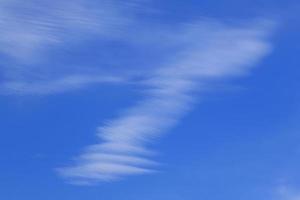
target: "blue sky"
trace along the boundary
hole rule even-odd
[[[38,1],[0,0],[0,108],[1,112],[0,169],[0,199],[14,200],[25,199],[73,199],[150,200],[154,199],[191,200],[198,199],[300,200],[299,168],[300,164],[299,130],[300,106],[298,55],[300,36],[299,3],[295,1],[239,1],[235,0],[221,1],[131,0],[127,1],[111,0]]]

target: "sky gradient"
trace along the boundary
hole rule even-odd
[[[0,200],[38,199],[85,199],[176,200],[217,199],[300,200],[299,168],[300,164],[299,131],[300,106],[299,99],[300,74],[298,57],[300,37],[300,5],[295,1],[198,1],[194,0],[182,1],[131,0],[127,1],[111,0],[37,1],[1,0],[0,5],[0,109],[1,113],[0,168]]]

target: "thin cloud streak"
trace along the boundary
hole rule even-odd
[[[46,81],[43,80],[41,81],[28,82],[24,81],[11,81],[5,82],[0,85],[0,94],[5,95],[48,95],[61,93],[74,90],[82,89],[93,85],[109,83],[123,83],[128,81],[123,77],[111,76],[83,75],[69,75],[62,78]]]
[[[102,142],[90,146],[78,157],[73,165],[59,169],[60,173],[74,183],[87,183],[91,184],[100,181],[105,181],[118,180],[129,175],[144,174],[152,172],[154,166],[145,162],[152,154],[148,147],[151,142],[165,133],[178,122],[181,117],[183,117],[192,106],[197,96],[206,88],[203,86],[208,84],[212,81],[216,81],[224,78],[241,75],[246,73],[262,58],[271,50],[270,46],[266,38],[268,34],[269,30],[268,24],[252,25],[241,27],[235,27],[212,23],[195,23],[178,32],[183,33],[178,42],[182,46],[182,50],[178,53],[174,53],[168,62],[146,78],[143,83],[145,87],[144,96],[144,100],[140,101],[137,105],[129,109],[122,115],[103,126],[99,127],[97,134]],[[118,159],[118,156],[122,156],[134,162],[126,162],[126,160]],[[112,159],[104,159],[112,155]]]
[[[11,1],[0,1],[0,53],[15,59],[20,62],[36,59],[39,52],[51,47],[59,45],[68,41],[90,37],[94,34],[98,37],[110,38],[117,37],[118,31],[131,22],[131,18],[126,15],[123,7],[112,1],[108,1],[102,0],[96,4],[89,1],[73,0],[75,1],[54,1],[48,2],[33,0],[25,1],[13,0]]]
[[[130,11],[134,9],[134,5],[129,4],[132,1],[124,2],[117,0],[101,0],[96,2],[79,0],[69,1],[47,1],[29,0],[25,2],[18,0],[2,0],[0,3],[0,56],[3,60],[0,64],[0,72],[1,76],[0,87],[0,95],[47,95],[65,92],[69,90],[80,89],[92,85],[110,82],[122,82],[119,75],[103,76],[99,71],[95,73],[88,70],[90,66],[84,67],[66,67],[63,63],[55,64],[51,66],[47,66],[47,58],[49,51],[67,46],[73,43],[85,41],[96,38],[98,39],[115,40],[120,37],[134,20],[134,15]],[[76,68],[80,68],[80,73],[87,75],[76,75]],[[51,72],[54,72],[60,76],[51,76]],[[53,60],[58,59],[54,56]]]

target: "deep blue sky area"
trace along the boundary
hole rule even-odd
[[[0,82],[4,87],[9,80],[28,84],[15,92],[0,86],[0,199],[7,200],[135,200],[242,200],[297,200],[300,196],[300,144],[299,122],[300,116],[300,70],[299,66],[300,38],[300,5],[297,1],[269,0],[262,1],[254,0],[203,1],[191,0],[185,1],[175,0],[157,1],[133,1],[137,5],[132,9],[138,19],[137,25],[130,25],[129,40],[136,40],[147,35],[150,39],[143,43],[133,42],[130,46],[120,39],[108,36],[98,39],[94,34],[81,42],[61,39],[63,44],[41,43],[43,50],[37,50],[29,59],[17,56],[26,45],[13,44],[14,54],[6,51],[10,46],[3,34],[10,31],[19,31],[23,36],[22,30],[11,28],[9,24],[20,19],[12,17],[8,24],[3,24],[1,11],[6,9],[5,3],[0,3],[0,39]],[[202,92],[192,92],[193,102],[175,123],[158,136],[153,136],[147,146],[156,152],[150,158],[159,163],[156,167],[157,172],[153,173],[122,177],[116,180],[100,181],[95,184],[81,185],[73,184],[57,172],[58,168],[72,164],[72,159],[81,154],[84,148],[104,141],[95,134],[98,126],[108,126],[110,120],[123,116],[125,111],[148,98],[143,84],[136,84],[160,66],[164,66],[177,53],[162,42],[152,42],[150,26],[161,30],[165,27],[176,35],[185,32],[177,29],[194,21],[214,21],[231,25],[252,24],[261,19],[272,20],[274,26],[265,40],[270,44],[272,50],[264,56],[246,73],[213,82]],[[115,74],[119,77],[134,74],[134,78],[127,82],[88,84],[68,90],[71,86],[64,89],[66,82],[43,87],[42,84],[50,84],[52,80],[72,74],[96,75],[99,71],[105,74]],[[35,83],[40,86],[34,91]],[[96,3],[101,8],[102,1]],[[198,85],[194,91],[203,86]],[[18,0],[17,4],[25,3]],[[111,2],[118,5],[118,1]]]

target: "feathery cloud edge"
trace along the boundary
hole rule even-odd
[[[181,52],[175,55],[171,61],[164,66],[162,66],[147,78],[144,82],[146,86],[144,99],[135,106],[128,109],[124,114],[113,120],[104,126],[99,127],[97,134],[101,142],[90,146],[78,157],[73,165],[58,169],[59,173],[65,177],[73,183],[80,184],[91,184],[101,181],[110,181],[120,179],[129,175],[146,174],[155,172],[158,164],[149,159],[152,151],[147,148],[148,144],[175,125],[184,114],[192,107],[193,101],[195,101],[195,93],[201,93],[202,89],[202,85],[207,84],[211,81],[215,81],[229,77],[242,75],[246,73],[261,59],[270,52],[271,48],[267,38],[269,33],[269,24],[262,23],[256,26],[250,25],[247,27],[235,27],[205,23],[205,25],[195,23],[183,31],[182,39],[188,40],[187,45],[183,47]],[[197,41],[205,41],[204,44]]]

